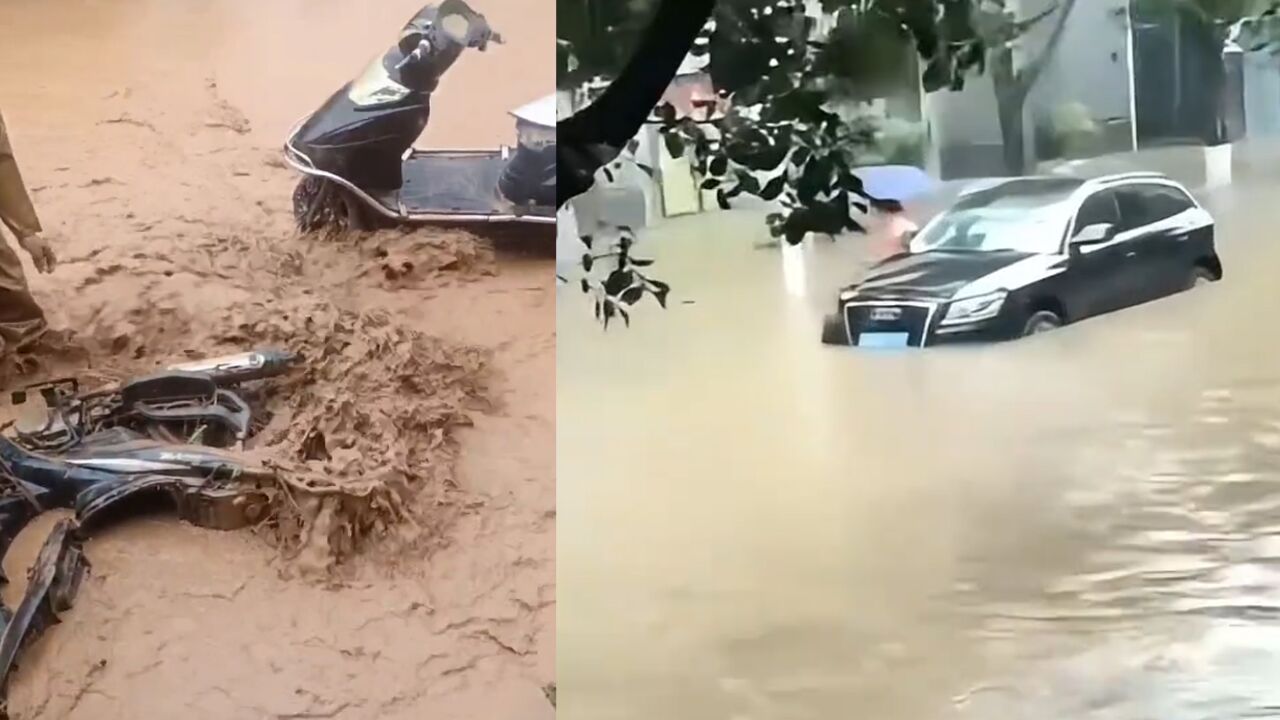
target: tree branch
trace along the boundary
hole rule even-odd
[[[557,158],[558,208],[591,188],[596,171],[616,158],[628,141],[635,136],[661,98],[715,7],[715,0],[662,0],[653,19],[631,59],[621,73],[592,104],[557,124],[558,141]]]
[[[1063,35],[1072,10],[1077,0],[1065,0],[1060,7],[1060,14],[1050,36],[1041,52],[1034,62],[1027,66],[1023,71],[1018,73],[1018,86],[1020,93],[1024,96],[1029,93],[1044,70],[1050,62]]]
[[[1028,19],[1012,23],[1013,36],[1016,37],[1024,33],[1034,26],[1048,17],[1058,10],[1060,5],[1056,2],[1038,14]]]

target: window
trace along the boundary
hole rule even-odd
[[[1122,188],[1118,191],[1120,207],[1125,229],[1131,229],[1155,223],[1177,215],[1193,207],[1192,200],[1181,190],[1172,186],[1151,184],[1152,185],[1138,185]]]
[[[1088,197],[1082,204],[1076,216],[1073,233],[1078,233],[1088,226],[1100,223],[1108,223],[1120,230],[1121,222],[1121,216],[1114,191],[1104,190]]]
[[[1160,185],[1147,185],[1140,188],[1147,211],[1149,222],[1157,222],[1177,215],[1193,207],[1192,201],[1179,189],[1170,186]]]
[[[917,253],[935,251],[970,252],[1016,252],[1049,254],[1059,252],[1062,237],[1070,217],[1069,199],[1080,182],[1036,179],[1011,181],[963,196],[953,207],[931,220],[910,243],[910,252]]]

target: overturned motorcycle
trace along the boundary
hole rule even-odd
[[[285,161],[304,175],[293,194],[293,211],[300,230],[311,232],[326,227],[367,231],[382,225],[422,223],[465,224],[504,222],[554,224],[556,203],[555,96],[546,96],[513,111],[518,141],[515,149],[454,151],[413,149],[429,121],[431,97],[443,75],[467,48],[485,51],[490,43],[503,43],[484,18],[460,0],[446,0],[438,6],[427,5],[404,26],[399,41],[294,128],[285,143]]]
[[[299,358],[288,352],[262,351],[173,366],[162,372],[91,392],[81,392],[77,380],[65,379],[31,386],[11,394],[18,416],[0,437],[0,561],[19,532],[41,513],[54,509],[72,509],[74,516],[56,523],[28,574],[27,592],[15,611],[0,605],[0,718],[8,718],[4,706],[8,680],[19,652],[70,607],[89,565],[80,543],[112,519],[145,501],[160,499],[174,507],[181,518],[201,527],[230,530],[250,526],[266,518],[276,474],[236,454],[254,429],[254,418],[239,386],[284,374]],[[9,581],[0,569],[0,584]]]

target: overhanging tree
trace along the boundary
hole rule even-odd
[[[881,0],[873,2],[822,1],[819,14],[806,14],[803,4],[789,0],[734,0],[721,3],[708,43],[713,84],[731,101],[728,116],[712,127],[669,117],[663,129],[669,150],[678,155],[691,145],[704,188],[715,191],[718,202],[726,208],[736,197],[751,196],[782,205],[767,218],[772,234],[797,244],[808,232],[834,235],[862,229],[858,217],[880,199],[867,196],[855,171],[877,139],[878,122],[866,116],[849,117],[849,108],[883,95],[886,88],[902,82],[911,49],[917,57],[920,79],[925,91],[962,88],[967,73],[984,65],[986,41],[978,32],[975,13],[967,0]]]

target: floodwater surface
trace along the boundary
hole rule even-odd
[[[646,232],[640,249],[659,259],[652,273],[674,285],[669,308],[632,311],[632,326],[601,331],[577,286],[561,287],[558,301],[559,665],[561,716],[570,720],[787,720],[871,717],[887,720],[971,718],[1233,718],[1280,716],[1280,413],[1280,332],[1267,316],[1280,300],[1275,278],[1280,249],[1270,240],[1277,216],[1264,188],[1216,197],[1225,282],[1023,341],[984,347],[887,352],[825,347],[819,343],[821,313],[831,311],[836,287],[858,276],[857,238],[785,250],[754,247],[767,240],[759,214],[733,212],[678,219]]]

